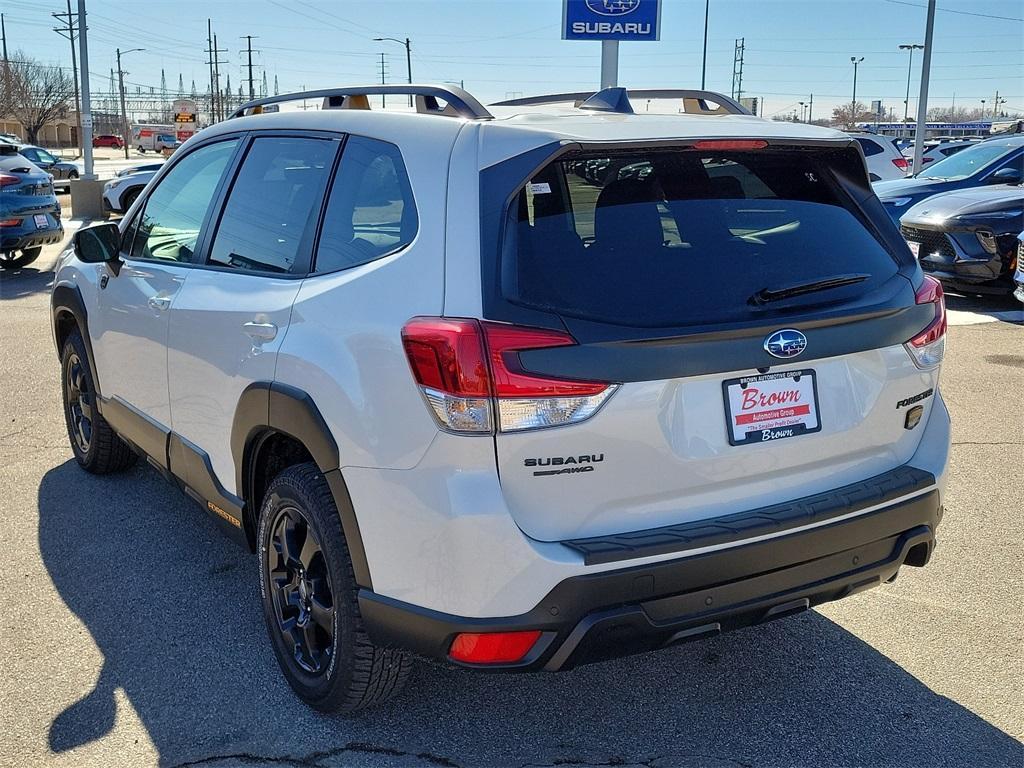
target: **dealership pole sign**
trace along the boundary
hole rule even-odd
[[[660,23],[661,0],[563,0],[563,20],[562,37],[566,40],[636,41],[658,41],[660,33]]]
[[[620,41],[658,41],[660,34],[660,22],[661,0],[563,0],[562,38],[566,40],[601,41],[601,89],[616,87],[618,82],[618,46]]]

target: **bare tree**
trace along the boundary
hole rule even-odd
[[[859,122],[874,122],[877,118],[875,113],[868,111],[868,106],[859,101],[856,104],[856,111],[851,110],[851,103],[848,102],[837,107],[833,108],[832,117],[831,121],[833,125],[850,127]]]
[[[4,107],[4,111],[23,125],[29,143],[37,143],[38,133],[42,127],[66,115],[73,101],[74,83],[70,74],[60,67],[44,65],[28,57],[23,51],[16,51],[10,59],[5,79],[4,96],[0,100],[0,107]]]

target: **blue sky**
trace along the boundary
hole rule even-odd
[[[283,91],[379,80],[379,52],[386,51],[390,81],[402,82],[406,75],[404,50],[398,44],[373,42],[373,36],[411,37],[416,81],[465,81],[466,88],[486,102],[512,95],[595,88],[599,78],[599,43],[560,41],[561,0],[448,0],[329,0],[130,0],[89,0],[92,88],[106,91],[115,47],[148,49],[125,58],[128,83],[159,86],[161,67],[166,71],[168,86],[175,89],[180,71],[188,91],[193,77],[201,93],[209,81],[206,59],[206,18],[211,18],[221,46],[234,89],[242,79],[241,35],[255,35],[256,61],[267,71],[271,89],[275,73]],[[926,0],[712,0],[708,63],[708,88],[730,92],[734,39],[745,38],[744,94],[763,98],[768,115],[793,111],[814,92],[815,116],[823,116],[836,104],[851,99],[853,71],[850,56],[864,56],[858,75],[858,100],[880,99],[902,116],[908,61],[899,43],[923,42]],[[979,106],[982,98],[990,109],[997,88],[1008,109],[1024,110],[1024,4],[1017,0],[938,0],[930,105]],[[640,87],[699,87],[704,0],[663,0],[661,42],[621,44],[620,84]],[[63,0],[0,0],[6,20],[9,50],[21,48],[47,63],[70,65],[69,44],[52,31],[51,11],[65,10]],[[917,92],[917,60],[911,97]]]

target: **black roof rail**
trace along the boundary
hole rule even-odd
[[[417,113],[455,116],[475,120],[492,119],[493,115],[474,97],[458,86],[426,84],[378,84],[363,86],[353,86],[305,91],[266,97],[247,102],[231,114],[231,118],[241,117],[247,114],[260,114],[265,106],[306,99],[323,99],[323,109],[369,109],[368,95],[410,95],[416,97],[416,109]],[[438,97],[448,105],[442,109],[438,103]]]
[[[684,112],[690,114],[741,114],[748,115],[752,113],[729,96],[712,91],[687,89],[629,89],[617,87],[597,91],[560,93],[521,98],[497,102],[491,105],[500,107],[511,106],[533,106],[569,102],[573,102],[577,108],[624,113],[633,113],[633,109],[630,100],[657,99],[679,99],[683,101]],[[715,108],[708,107],[708,101],[719,106]]]

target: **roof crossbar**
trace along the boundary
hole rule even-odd
[[[414,95],[417,113],[455,116],[473,120],[493,119],[489,111],[473,96],[457,86],[425,84],[377,84],[365,86],[354,86],[306,91],[271,96],[249,101],[232,113],[231,118],[241,117],[247,114],[259,114],[265,106],[300,100],[323,99],[323,109],[339,108],[358,109],[368,109],[368,102],[365,97],[373,95]],[[447,104],[444,109],[437,104],[439,98]]]
[[[633,113],[633,109],[630,100],[656,99],[678,99],[683,101],[684,112],[696,114],[752,114],[746,108],[732,98],[719,93],[705,90],[681,89],[641,89],[607,88],[597,92],[592,91],[560,93],[521,98],[494,103],[490,106],[535,106],[569,102],[573,102],[576,108],[625,113]],[[709,102],[716,104],[715,109],[709,106]]]

